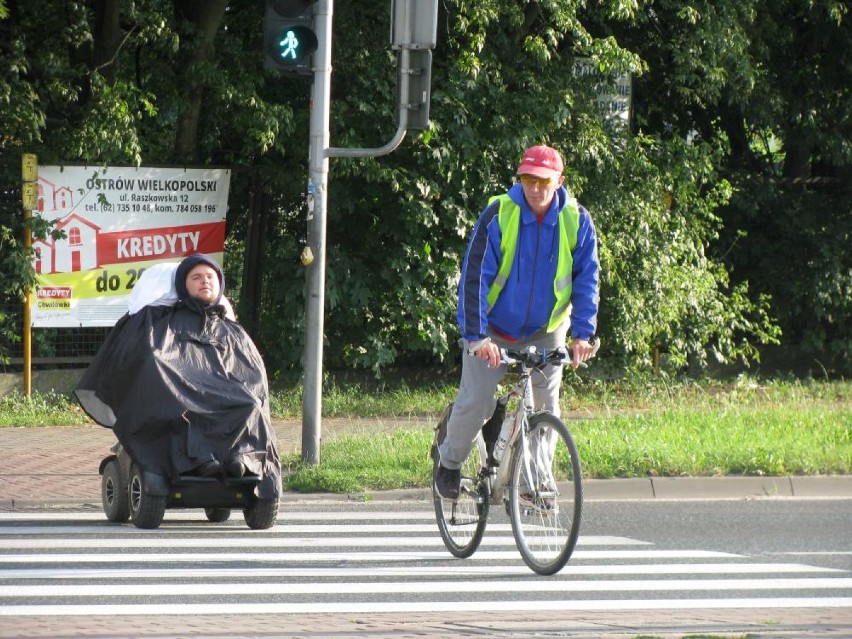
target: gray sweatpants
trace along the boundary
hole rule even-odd
[[[467,353],[467,343],[462,339],[463,350],[461,380],[447,427],[447,436],[439,447],[440,461],[444,467],[452,469],[461,467],[471,450],[473,441],[485,422],[491,417],[496,405],[495,395],[497,387],[507,372],[507,365],[503,364],[496,368],[490,368],[485,361]],[[559,398],[563,366],[546,365],[541,371],[534,371],[531,378],[533,401],[536,409],[544,409],[560,417]],[[520,349],[531,344],[540,349],[551,350],[565,345],[568,321],[551,334],[543,331],[523,340],[508,342],[490,334],[492,341],[502,348]]]

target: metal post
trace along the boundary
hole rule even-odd
[[[313,56],[314,78],[311,96],[307,236],[307,247],[301,258],[306,268],[306,319],[302,440],[302,461],[313,466],[319,463],[321,434],[323,338],[324,334],[324,307],[328,163],[330,105],[331,64],[333,0],[320,0],[314,10],[314,28],[320,45]]]
[[[309,465],[319,465],[321,436],[325,269],[326,257],[326,228],[328,161],[330,157],[376,157],[391,153],[402,141],[408,128],[409,120],[411,76],[425,70],[412,68],[411,48],[434,47],[437,11],[437,0],[427,5],[411,4],[422,0],[407,0],[409,4],[398,5],[407,18],[397,22],[397,4],[392,5],[394,27],[401,40],[399,55],[399,102],[397,116],[398,128],[393,138],[381,148],[330,148],[330,101],[333,0],[320,0],[314,10],[314,29],[320,46],[313,56],[314,77],[311,99],[308,200],[308,231],[307,244],[302,254],[302,262],[306,269],[306,315],[303,388],[302,462]],[[414,38],[414,6],[431,19],[424,21],[426,33]]]
[[[31,224],[32,210],[37,208],[37,188],[38,164],[36,155],[24,153],[22,157],[22,190],[24,246],[25,254],[29,257],[31,253],[32,241],[32,228]],[[23,334],[22,338],[23,354],[23,392],[26,397],[30,397],[32,390],[32,351],[31,342],[32,322],[31,317],[32,291],[27,287],[25,294],[23,313]]]

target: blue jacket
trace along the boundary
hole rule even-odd
[[[498,334],[513,339],[526,338],[546,328],[555,302],[553,283],[556,272],[559,236],[558,213],[568,202],[568,193],[564,187],[559,188],[550,209],[540,223],[527,205],[521,184],[514,184],[507,193],[521,208],[521,222],[514,264],[507,282],[491,311],[487,311],[487,296],[501,261],[501,232],[498,221],[499,202],[495,201],[484,210],[475,224],[462,266],[458,305],[458,323],[462,337],[473,342],[484,338],[489,328]],[[579,205],[580,219],[577,242],[573,255],[571,329],[571,337],[587,339],[595,334],[599,297],[599,269],[596,235],[589,211]]]

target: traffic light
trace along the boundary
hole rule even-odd
[[[313,76],[312,55],[318,48],[318,42],[313,23],[313,6],[317,0],[266,0],[266,7],[264,23],[264,68],[296,76]]]
[[[396,103],[407,111],[406,128],[410,130],[423,130],[429,128],[429,113],[431,90],[432,49],[436,46],[438,6],[438,0],[392,0],[391,46],[398,51],[398,74]],[[406,80],[408,87],[408,99],[402,102],[402,90]]]
[[[431,89],[432,50],[426,49],[412,50],[408,52],[408,63],[407,68],[403,63],[403,55],[398,56],[398,76],[396,102],[399,107],[401,98],[400,92],[403,81],[402,75],[408,75],[408,100],[403,104],[408,113],[406,129],[411,130],[424,130],[429,128],[429,116]]]

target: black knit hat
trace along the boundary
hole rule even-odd
[[[216,304],[220,303],[224,290],[224,276],[222,271],[218,264],[209,256],[201,253],[197,253],[187,256],[178,266],[175,273],[175,288],[179,300],[184,300],[189,297],[188,290],[186,286],[186,278],[190,271],[196,266],[200,264],[206,264],[215,270],[217,274],[219,282],[219,297],[211,304]]]

